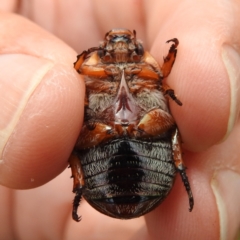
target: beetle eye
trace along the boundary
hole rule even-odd
[[[144,53],[144,49],[142,45],[141,44],[137,44],[137,49],[136,50],[138,55],[143,55]]]
[[[101,48],[101,50],[98,50],[98,54],[101,59],[104,55],[104,52]]]

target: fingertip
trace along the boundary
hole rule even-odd
[[[46,60],[41,61],[39,64],[49,66],[44,70],[39,72],[37,65],[29,75],[25,89],[22,88],[18,95],[17,108],[12,110],[12,125],[7,129],[8,133],[5,137],[5,143],[2,147],[2,162],[0,170],[1,184],[13,188],[32,188],[43,184],[50,180],[60,173],[67,165],[67,160],[80,131],[83,115],[84,83],[80,80],[79,76],[72,67],[65,65],[55,65]],[[18,75],[19,78],[16,84],[16,90],[19,86],[18,83],[22,85],[21,75]],[[39,60],[30,56],[32,63]],[[6,133],[6,128],[2,128],[2,132]],[[26,75],[22,77],[26,80]],[[19,114],[14,114],[16,110]]]
[[[162,4],[158,1],[159,9],[153,3],[148,11],[149,41],[153,44],[152,53],[160,62],[168,49],[163,42],[174,37],[179,38],[178,54],[172,71],[167,80],[170,86],[174,89],[177,96],[183,103],[183,107],[180,108],[170,103],[172,112],[178,124],[186,148],[193,151],[202,151],[226,139],[231,131],[239,113],[238,99],[239,93],[238,81],[239,79],[239,52],[238,45],[240,33],[236,30],[236,21],[230,20],[238,17],[237,12],[238,6],[234,3],[220,4],[211,9],[212,2],[199,2],[195,4],[190,4],[186,1],[178,4],[173,9],[171,4],[164,5],[164,14],[161,14]],[[160,25],[155,23],[160,21]],[[222,30],[227,28],[227,32]],[[195,11],[189,11],[190,8]]]
[[[219,218],[220,232],[220,239],[238,239],[236,234],[238,231],[240,222],[239,217],[240,211],[238,207],[235,207],[239,205],[240,196],[239,191],[235,190],[239,188],[240,180],[240,175],[232,170],[224,170],[216,171],[213,178],[212,177],[211,186],[216,200],[216,204],[218,209]]]
[[[194,42],[194,38],[188,35],[185,36],[181,35],[179,37],[180,43],[178,47],[178,53],[171,72],[167,80],[167,84],[172,88],[173,88],[177,97],[183,104],[183,106],[179,106],[170,100],[170,109],[177,123],[183,140],[184,148],[193,151],[202,151],[219,142],[223,139],[227,132],[230,107],[230,88],[229,79],[221,57],[221,45],[217,44],[210,48],[208,42],[204,41],[200,44],[199,40],[195,40],[199,43]],[[160,60],[162,55],[158,54],[156,58]],[[153,52],[157,45],[153,45]],[[160,41],[161,40],[157,40],[158,46]],[[202,39],[207,37],[201,36]],[[199,47],[195,47],[196,43]]]
[[[227,131],[224,137],[224,139],[226,139],[232,131],[234,127],[239,116],[240,106],[240,76],[239,72],[240,60],[240,55],[233,46],[232,46],[228,44],[223,44],[222,46],[221,53],[222,59],[228,75],[230,88],[230,99],[231,97],[230,106],[230,111],[229,115]]]

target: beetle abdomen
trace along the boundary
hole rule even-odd
[[[78,152],[78,156],[82,159],[81,163],[84,175],[85,184],[83,188],[83,195],[88,202],[101,212],[106,212],[113,217],[119,218],[119,217],[127,219],[140,216],[148,212],[157,205],[161,203],[168,194],[172,186],[176,171],[172,156],[171,142],[165,139],[162,141],[151,142],[128,139],[117,139],[111,141],[104,145],[95,147],[90,149]]]

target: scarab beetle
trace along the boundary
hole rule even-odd
[[[178,105],[182,105],[181,101],[176,97],[173,90],[162,80],[169,75],[176,57],[178,41],[175,37],[166,43],[173,42],[161,68],[154,59],[136,38],[136,32],[125,29],[114,29],[106,33],[104,41],[97,47],[91,48],[77,56],[77,60],[74,64],[75,69],[85,77],[86,90],[85,99],[85,115],[82,129],[73,151],[69,159],[69,163],[72,170],[74,199],[72,216],[74,220],[80,221],[77,211],[82,195],[88,203],[100,212],[111,217],[122,219],[131,219],[145,214],[157,207],[166,197],[171,190],[177,170],[180,174],[189,198],[190,212],[193,208],[193,197],[182,159],[181,141],[177,126],[169,110],[167,96],[174,100]]]

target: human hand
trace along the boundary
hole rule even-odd
[[[235,239],[238,230],[240,217],[239,200],[239,174],[240,170],[239,151],[239,71],[240,60],[239,55],[239,4],[235,3],[197,2],[178,1],[166,3],[161,1],[141,2],[128,1],[126,5],[121,2],[106,1],[103,5],[101,1],[60,3],[55,7],[42,1],[32,5],[28,12],[29,4],[23,2],[18,12],[22,15],[31,18],[38,24],[69,44],[76,52],[52,35],[19,16],[1,13],[1,36],[0,40],[1,52],[1,120],[1,156],[0,181],[3,186],[18,189],[28,189],[47,184],[39,188],[27,191],[13,190],[2,187],[0,197],[1,209],[0,220],[1,226],[7,226],[0,230],[0,236],[11,236],[17,238],[30,239],[43,236],[50,239],[72,239],[76,238],[93,239],[102,236],[106,239],[151,239],[220,239]],[[84,87],[83,80],[75,71],[72,66],[77,54],[86,49],[97,45],[107,31],[117,26],[137,31],[137,37],[143,40],[145,48],[149,50],[160,64],[168,46],[165,41],[176,36],[180,41],[177,58],[172,71],[167,80],[183,103],[182,108],[170,101],[171,110],[178,125],[184,142],[185,152],[184,158],[195,201],[193,212],[188,213],[188,200],[182,183],[178,175],[172,191],[163,204],[153,211],[142,218],[125,221],[115,220],[96,212],[85,202],[78,208],[83,220],[76,224],[71,218],[71,202],[73,197],[69,170],[49,182],[66,168],[68,157],[73,147],[82,123]]]

